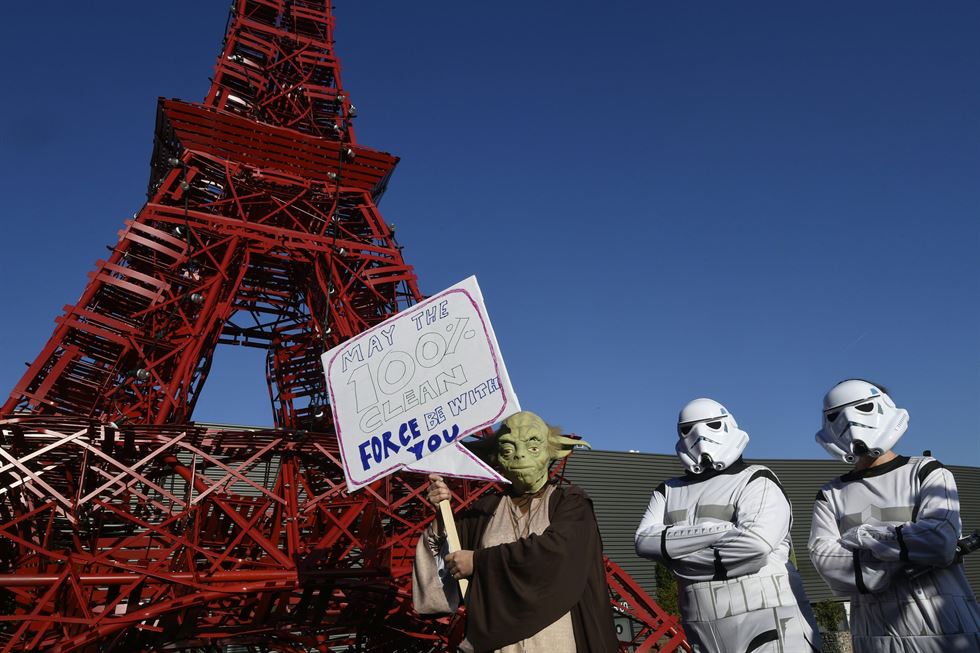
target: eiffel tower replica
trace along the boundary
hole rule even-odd
[[[55,332],[4,403],[0,457],[0,651],[360,651],[393,652],[454,650],[462,634],[461,619],[422,620],[411,608],[411,560],[417,539],[434,515],[423,507],[424,479],[397,473],[350,495],[344,483],[319,354],[422,299],[415,274],[377,207],[398,158],[357,144],[352,122],[356,111],[343,87],[333,47],[334,22],[330,0],[235,0],[210,91],[203,103],[159,100],[146,204],[123,227],[108,259],[98,261],[79,300],[57,318]],[[264,348],[274,429],[222,429],[195,424],[192,415],[219,343]],[[608,563],[611,599],[630,629],[625,647],[648,641],[646,650],[674,650],[684,639],[679,627],[612,562]],[[470,503],[493,486],[469,481],[453,485],[458,506]]]

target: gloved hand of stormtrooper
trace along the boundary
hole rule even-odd
[[[842,546],[852,551],[859,549],[867,550],[880,560],[899,560],[899,553],[890,543],[896,540],[894,527],[880,525],[862,524],[846,531],[841,537],[839,541]]]

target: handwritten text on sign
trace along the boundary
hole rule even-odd
[[[519,410],[474,276],[336,347],[322,356],[348,485],[355,489],[457,442],[461,438]]]

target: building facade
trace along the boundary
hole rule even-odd
[[[675,455],[581,450],[571,455],[564,471],[566,478],[584,488],[593,500],[606,555],[621,566],[653,597],[656,587],[654,563],[635,555],[633,540],[635,531],[655,487],[662,481],[682,474],[684,470]],[[767,466],[777,475],[792,503],[793,511],[792,539],[798,565],[808,596],[812,602],[835,598],[810,563],[806,549],[810,526],[812,504],[818,490],[827,481],[848,471],[848,465],[831,460],[785,460],[752,458],[746,461]],[[964,535],[980,528],[980,468],[945,464],[955,476],[959,493]],[[980,593],[980,551],[964,559],[966,575],[975,593]]]

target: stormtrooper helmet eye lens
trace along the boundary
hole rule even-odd
[[[854,408],[862,412],[869,413],[873,411],[874,406],[874,402],[869,402],[862,404],[858,405]]]
[[[722,421],[711,421],[713,422],[708,422],[707,425],[710,429],[717,430],[721,428]]]
[[[839,411],[833,411],[825,414],[826,418],[829,423],[833,423],[836,419],[839,414]]]
[[[693,427],[694,426],[689,424],[687,425],[683,425],[679,427],[679,429],[681,436],[685,436],[690,433],[690,432]]]

